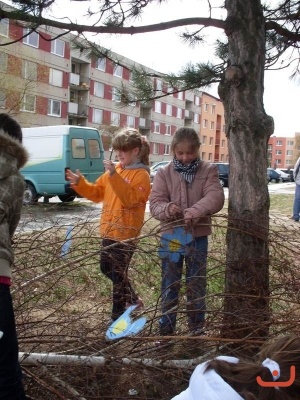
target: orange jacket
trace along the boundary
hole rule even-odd
[[[116,172],[112,175],[107,171],[93,183],[88,182],[85,178],[81,177],[77,185],[72,185],[73,189],[82,196],[96,203],[103,201],[100,222],[100,234],[102,238],[107,238],[118,241],[137,237],[139,234],[144,221],[144,216],[146,204],[151,190],[149,173],[145,168],[129,169],[123,169],[119,163],[116,167]]]

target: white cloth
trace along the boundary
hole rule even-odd
[[[204,373],[207,365],[207,361],[205,363],[198,365],[191,376],[188,388],[179,394],[175,396],[172,400],[243,400],[243,398],[229,385],[223,380],[221,376],[216,373],[213,369],[208,371]],[[215,358],[221,360],[233,363],[238,363],[239,361],[236,357],[223,356]]]
[[[269,358],[266,358],[262,363],[263,366],[269,369],[272,374],[273,380],[274,381],[278,380],[280,376],[280,369],[279,364],[275,361]],[[276,374],[274,375],[275,370],[277,372],[277,376]]]

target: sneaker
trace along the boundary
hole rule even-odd
[[[296,219],[292,216],[289,218],[295,222],[299,222],[299,219]]]

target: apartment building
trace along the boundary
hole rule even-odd
[[[101,132],[105,149],[109,156],[112,136],[117,129],[127,126],[139,129],[147,138],[150,144],[150,159],[151,163],[163,160],[172,160],[170,146],[175,130],[186,125],[193,128],[199,133],[202,142],[201,151],[202,158],[207,161],[228,161],[227,143],[224,131],[224,114],[222,102],[217,98],[201,91],[191,91],[172,93],[159,99],[146,102],[134,102],[129,106],[125,106],[120,102],[119,93],[121,86],[131,86],[131,72],[133,67],[141,67],[154,75],[158,73],[123,56],[114,53],[117,63],[106,57],[88,57],[85,52],[74,46],[75,36],[70,34],[63,35],[61,30],[51,27],[40,27],[38,32],[30,32],[25,26],[3,18],[0,22],[0,44],[8,44],[0,49],[0,107],[3,112],[9,112],[18,120],[22,127],[66,124],[96,127]],[[151,78],[157,93],[168,93],[168,87],[162,79]]]
[[[283,137],[271,136],[268,143],[268,163],[269,167],[283,169],[292,168],[296,162],[300,154],[299,149],[299,143],[297,147],[297,141],[295,137]]]
[[[203,91],[201,97],[201,127],[200,131],[201,145],[201,158],[206,161],[213,162],[228,162],[228,154],[227,139],[225,133],[225,129],[224,108],[221,100]]]

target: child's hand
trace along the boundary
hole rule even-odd
[[[187,226],[190,227],[193,225],[193,217],[191,213],[187,211],[185,211],[184,214],[184,220]]]
[[[79,180],[82,175],[78,169],[77,168],[76,173],[74,173],[70,170],[68,169],[66,172],[66,178],[71,184],[76,185],[77,185]]]
[[[181,209],[177,204],[171,203],[169,206],[168,211],[170,215],[176,217],[176,216],[178,217],[183,214],[182,213]]]
[[[115,172],[116,172],[114,163],[110,160],[103,160],[103,163],[106,170],[110,172],[110,176],[111,175]]]

